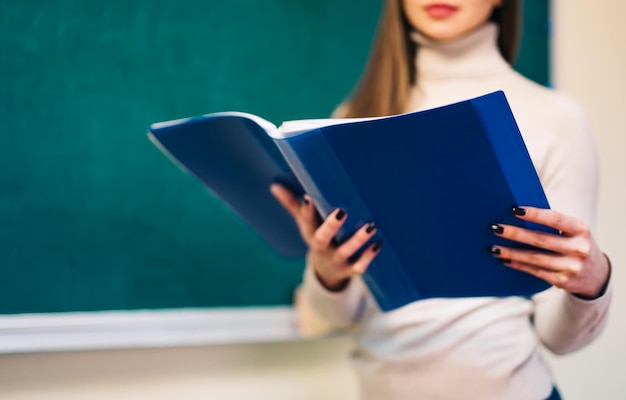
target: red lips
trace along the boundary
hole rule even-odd
[[[453,6],[445,4],[433,4],[426,7],[425,9],[429,16],[436,19],[441,19],[446,18],[450,16],[455,13],[458,9],[458,7]]]

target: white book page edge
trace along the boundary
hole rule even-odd
[[[282,139],[293,136],[303,132],[327,126],[345,124],[371,120],[379,118],[329,118],[325,119],[309,119],[285,121],[274,131],[269,133],[272,138],[277,139]]]

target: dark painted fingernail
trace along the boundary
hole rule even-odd
[[[303,204],[308,206],[310,203],[309,199],[307,197],[303,197],[302,200],[302,202]]]
[[[491,246],[489,249],[490,253],[495,255],[499,255],[501,254],[501,250],[497,247],[495,246]]]
[[[509,259],[499,259],[499,261],[503,264],[507,265],[511,263],[511,260]]]
[[[367,224],[366,231],[368,234],[372,232],[376,229],[376,227],[375,223],[371,222],[372,223]]]
[[[345,210],[341,209],[340,208],[336,215],[336,219],[338,220],[342,220],[345,216],[346,214]]]
[[[375,243],[372,247],[372,251],[375,252],[379,251],[381,247],[381,244],[379,243]]]
[[[502,234],[504,232],[504,228],[501,226],[497,224],[492,224],[491,226],[491,230],[496,233],[498,234]]]
[[[526,211],[524,208],[520,207],[513,207],[512,212],[513,210],[513,214],[520,216],[522,216],[526,215]]]

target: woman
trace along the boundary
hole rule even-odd
[[[511,68],[517,41],[520,7],[517,0],[387,0],[368,64],[355,93],[337,109],[336,116],[355,117],[386,115],[437,107],[497,90],[504,90],[553,209],[545,210],[521,206],[512,210],[519,218],[556,228],[562,235],[552,235],[501,224],[493,225],[494,234],[549,251],[542,252],[493,246],[489,251],[503,261],[503,267],[516,268],[550,282],[554,287],[531,298],[478,298],[422,300],[383,314],[359,278],[380,249],[372,244],[356,261],[350,257],[376,232],[372,225],[365,226],[344,243],[335,246],[332,239],[345,220],[345,211],[337,210],[320,224],[310,197],[302,203],[284,188],[274,185],[271,191],[294,217],[309,248],[300,306],[304,318],[318,317],[333,328],[350,328],[358,343],[353,358],[364,399],[559,399],[550,371],[539,355],[540,343],[558,355],[576,350],[595,340],[605,323],[610,303],[610,264],[592,237],[598,185],[598,169],[593,138],[583,111],[568,97],[527,80]],[[315,314],[305,313],[310,308]]]

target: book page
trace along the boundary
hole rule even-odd
[[[285,138],[296,135],[303,132],[326,126],[350,123],[371,120],[377,118],[328,118],[326,119],[309,119],[286,121],[281,124],[276,131],[270,133],[270,136],[278,139]]]

